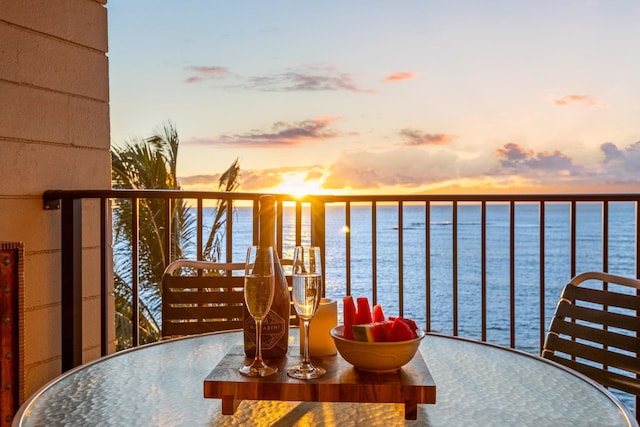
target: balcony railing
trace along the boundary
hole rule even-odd
[[[295,244],[310,243],[320,246],[324,254],[327,291],[333,297],[351,294],[370,297],[372,302],[391,301],[390,313],[415,316],[426,330],[467,336],[539,354],[548,323],[562,286],[580,271],[595,270],[639,277],[640,194],[564,194],[560,195],[412,195],[304,196],[275,195],[279,206],[276,233],[277,248],[281,255]],[[63,371],[81,363],[82,335],[82,223],[99,221],[101,237],[101,338],[102,354],[108,353],[108,299],[111,260],[111,201],[131,200],[133,233],[131,252],[132,323],[137,326],[139,309],[138,280],[138,206],[142,200],[157,199],[164,201],[165,228],[171,229],[171,208],[176,199],[188,200],[198,223],[192,257],[202,258],[205,211],[218,200],[228,201],[222,254],[225,262],[236,261],[248,243],[257,241],[256,215],[260,194],[158,190],[60,191],[46,191],[43,197],[45,209],[61,209],[62,273],[62,354]],[[82,200],[99,200],[99,218],[82,218]],[[165,265],[173,259],[171,233],[165,233],[164,248]],[[536,336],[537,344],[519,344],[524,333]],[[138,331],[133,327],[133,346],[138,344]],[[526,308],[519,305],[524,294],[527,298]],[[240,218],[237,211],[243,209],[249,214]],[[495,319],[494,312],[501,312],[500,320]],[[586,211],[598,214],[587,217]],[[527,216],[524,227],[520,219]],[[240,227],[245,234],[238,237]]]

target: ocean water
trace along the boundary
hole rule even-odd
[[[352,205],[350,231],[345,233],[345,210],[343,204],[327,205],[326,218],[325,284],[327,296],[341,301],[346,292],[346,242],[349,237],[351,246],[351,295],[373,298],[373,285],[376,289],[377,300],[388,315],[398,315],[400,302],[398,283],[399,274],[398,209],[396,205],[378,205],[376,209],[376,283],[373,283],[372,214],[370,205]],[[544,268],[545,329],[553,312],[562,288],[571,279],[570,254],[570,205],[566,203],[550,203],[545,206],[545,253],[542,267],[540,257],[540,210],[538,204],[515,204],[514,293],[515,297],[516,349],[538,354],[540,347],[540,270]],[[425,327],[427,298],[431,303],[431,329],[435,332],[453,334],[453,211],[451,205],[432,205],[430,209],[430,296],[426,292],[426,223],[425,206],[405,204],[403,208],[403,313]],[[578,203],[576,210],[576,271],[604,271],[629,276],[635,275],[635,206],[631,203],[609,203],[608,266],[603,265],[603,240],[602,205],[595,203]],[[508,204],[487,204],[486,223],[487,341],[509,346],[510,298],[510,208]],[[457,240],[457,288],[458,334],[470,338],[481,339],[481,204],[459,204]],[[246,246],[251,242],[252,230],[251,208],[236,208],[233,219],[233,261],[244,261]],[[285,207],[283,218],[283,254],[290,259],[294,244],[295,218],[293,207]],[[308,209],[302,209],[303,244],[310,242]],[[205,211],[205,222],[213,213]]]
[[[549,203],[545,205],[544,260],[540,260],[540,209],[538,204],[521,203],[515,205],[514,286],[515,347],[520,350],[539,355],[541,344],[540,340],[549,323],[562,289],[571,278],[570,205],[566,203]],[[350,230],[345,232],[345,205],[337,204],[326,207],[325,285],[327,297],[337,299],[341,316],[341,302],[346,292],[346,241],[350,239],[351,294],[355,297],[364,296],[372,300],[375,285],[377,298],[387,315],[398,315],[401,297],[398,285],[399,274],[398,209],[397,205],[378,205],[376,209],[376,280],[374,284],[373,263],[372,211],[370,205],[351,205]],[[427,300],[431,305],[431,331],[452,335],[454,331],[453,210],[451,204],[431,205],[428,225],[424,204],[404,204],[402,214],[403,232],[403,315],[415,319],[421,327],[425,329]],[[631,203],[610,203],[608,227],[608,265],[603,265],[603,205],[596,203],[578,203],[576,210],[576,272],[593,271],[607,271],[625,276],[634,276],[636,267],[635,206]],[[486,307],[487,341],[504,346],[510,346],[510,297],[512,293],[510,279],[510,205],[501,203],[487,204],[486,217]],[[457,289],[458,335],[481,340],[482,312],[481,289],[481,204],[459,204],[457,216]],[[243,261],[247,245],[252,241],[252,210],[241,207],[234,212],[233,261]],[[285,258],[291,258],[295,237],[295,216],[293,207],[285,207],[283,218],[283,253]],[[308,208],[303,208],[303,244],[310,241]],[[430,261],[430,294],[426,290],[427,256]],[[544,294],[541,296],[540,269],[544,269]],[[540,319],[540,298],[544,298],[544,319]],[[426,242],[427,226],[430,234],[430,250],[428,254]],[[205,210],[205,223],[213,214]],[[622,400],[631,406],[630,399],[622,395]]]

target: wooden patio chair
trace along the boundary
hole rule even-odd
[[[245,263],[217,263],[182,259],[170,263],[165,269],[162,280],[162,337],[166,338],[243,328],[244,282]],[[290,318],[290,325],[298,325],[298,316]],[[296,314],[292,304],[291,309],[294,316]],[[190,275],[177,274],[186,272]],[[292,279],[287,277],[288,282]]]
[[[558,303],[545,340],[541,356],[571,368],[591,378],[606,387],[616,389],[636,396],[637,407],[640,394],[640,280],[600,272],[586,272],[573,278],[565,287]],[[640,414],[636,406],[636,418]]]

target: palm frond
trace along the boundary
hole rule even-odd
[[[137,326],[141,342],[149,342],[159,339],[161,327],[160,321],[162,298],[160,284],[168,255],[164,244],[167,233],[171,233],[171,259],[184,257],[186,247],[193,242],[197,232],[196,220],[185,200],[177,199],[171,203],[158,199],[138,199],[138,219],[135,225],[132,219],[133,199],[118,200],[113,213],[114,256],[114,286],[116,298],[116,329],[118,348],[125,348],[131,344],[131,284],[132,258],[130,252],[133,240],[137,238],[138,248],[140,299],[140,322]],[[133,189],[180,189],[176,173],[179,145],[178,133],[174,124],[168,120],[148,138],[133,138],[121,147],[112,147],[112,188]],[[221,237],[226,219],[226,201],[220,200],[204,251],[204,259],[218,259],[220,255]],[[237,159],[222,175],[219,181],[219,189],[232,192],[239,187],[240,166]],[[169,206],[170,228],[165,220]]]
[[[205,260],[218,261],[220,256],[221,237],[224,233],[223,227],[226,223],[227,205],[227,200],[219,199],[216,206],[215,215],[210,232],[206,241],[203,251],[203,256]],[[228,192],[236,190],[239,186],[240,168],[238,159],[236,159],[229,168],[222,174],[219,180],[219,190]]]

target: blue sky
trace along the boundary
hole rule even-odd
[[[352,0],[313,2],[288,1],[108,0],[112,140],[115,145],[138,136],[146,136],[168,119],[176,125],[181,139],[178,174],[185,189],[215,189],[217,178],[237,157],[241,163],[243,191],[265,190],[292,193],[545,192],[637,191],[640,180],[640,63],[637,45],[640,35],[640,2],[634,0],[476,1],[402,1]]]

